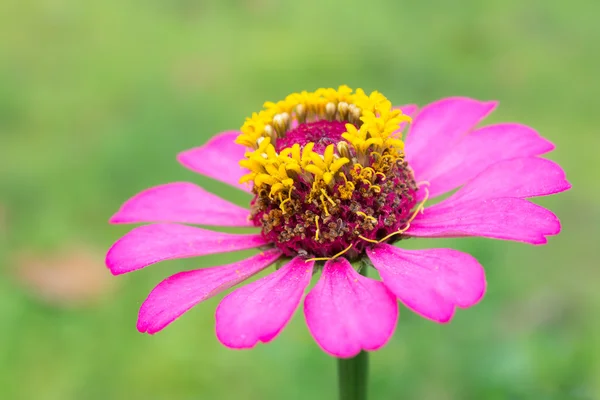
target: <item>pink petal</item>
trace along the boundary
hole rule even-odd
[[[427,237],[481,236],[500,239],[521,241],[533,244],[542,244],[547,242],[546,236],[560,233],[560,222],[553,213],[522,198],[552,194],[567,190],[570,186],[561,167],[549,160],[533,157],[500,161],[491,166],[468,183],[449,198],[431,207],[427,208],[412,221],[406,235],[410,236]]]
[[[375,350],[383,346],[393,334],[398,316],[398,305],[394,296],[382,282],[364,277],[357,273],[345,258],[326,261],[321,278],[305,299],[304,310],[307,323],[311,333],[321,348],[328,353],[337,357],[353,357],[362,350]]]
[[[547,153],[554,148],[553,144],[543,138],[533,129],[524,125],[509,123],[504,123],[481,128],[466,136],[455,146],[447,149],[445,153],[440,155],[437,160],[432,160],[433,164],[428,170],[422,171],[416,177],[416,181],[429,181],[429,197],[434,197],[454,189],[465,183],[490,166],[500,161],[522,157],[530,157]],[[420,191],[421,196],[424,191]]]
[[[468,183],[450,198],[442,203],[454,203],[468,199],[477,199],[481,200],[502,197],[512,197],[525,198],[555,194],[566,190],[571,187],[565,176],[563,169],[557,164],[550,160],[533,157],[519,158],[497,162],[488,168]]]
[[[306,288],[310,282],[315,261],[305,262],[301,257],[296,257],[283,267],[275,272],[257,281],[237,289],[222,300],[216,311],[216,331],[218,339],[225,345],[232,348],[252,348],[260,341],[266,343],[276,337],[289,321],[300,302]]]
[[[210,139],[205,145],[185,151],[179,154],[177,158],[180,163],[187,168],[195,172],[209,177],[246,191],[252,191],[249,185],[239,183],[240,178],[248,172],[239,166],[239,161],[243,159],[246,150],[243,146],[233,143],[240,132],[234,131],[228,131],[219,134]]]
[[[409,105],[396,106],[392,108],[395,109],[400,109],[404,115],[412,116],[417,112],[418,108],[418,106],[414,104],[407,104]]]
[[[385,285],[408,307],[417,313],[436,322],[444,323],[450,321],[454,313],[455,307],[467,308],[475,304],[483,297],[486,287],[484,270],[475,258],[468,254],[449,249],[403,250],[387,244],[381,244],[366,252],[378,271]]]
[[[128,200],[110,220],[111,223],[169,222],[175,222],[222,226],[254,226],[249,219],[250,211],[226,201],[194,184],[185,182],[178,182],[158,186],[147,189]]]
[[[405,235],[415,237],[450,237],[479,236],[499,239],[520,241],[532,244],[543,244],[547,242],[546,236],[558,234],[560,230],[560,223],[557,217],[549,210],[523,199],[515,198],[495,198],[457,202],[451,207],[446,207],[443,202],[425,209],[423,214],[419,214],[411,223]]]
[[[120,239],[112,246],[106,257],[106,264],[114,275],[130,272],[160,261],[172,259],[183,258],[248,249],[262,246],[267,244],[260,234],[233,234],[216,232],[188,226],[175,224],[152,224],[135,228]]]
[[[176,274],[168,278],[155,287],[141,306],[138,319],[137,328],[140,332],[145,332],[153,334],[161,330],[195,305],[243,281],[269,266],[281,256],[281,251],[273,249],[235,263],[216,267],[187,271]]]
[[[465,135],[470,131],[496,107],[497,102],[482,102],[467,98],[455,97],[440,100],[425,106],[414,119],[405,142],[406,159],[420,181],[422,176],[428,176],[427,171],[434,166],[441,157]]]

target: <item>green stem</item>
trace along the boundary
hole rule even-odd
[[[349,359],[338,358],[338,369],[339,399],[341,400],[366,400],[367,396],[368,374],[368,352],[361,351],[357,356]]]
[[[338,358],[338,373],[339,395],[340,400],[367,400],[368,376],[368,353],[362,350],[357,356],[347,359]],[[362,260],[357,267],[358,272],[363,276],[367,276],[368,268],[368,264]]]

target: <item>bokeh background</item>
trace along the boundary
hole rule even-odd
[[[107,219],[126,198],[147,187],[171,181],[191,180],[242,205],[249,200],[235,190],[186,170],[175,162],[176,153],[203,143],[216,132],[236,128],[266,100],[276,100],[293,91],[346,84],[384,92],[394,103],[426,103],[450,94],[501,100],[490,121],[516,121],[531,125],[558,146],[548,157],[562,164],[574,187],[570,192],[538,201],[556,212],[563,221],[563,233],[542,247],[481,239],[410,241],[409,246],[452,246],[473,253],[486,267],[489,285],[486,297],[476,308],[458,312],[451,325],[435,325],[402,308],[397,332],[387,347],[371,356],[371,399],[600,399],[600,278],[598,240],[600,232],[598,133],[600,5],[596,0],[550,1],[493,0],[400,2],[393,0],[351,1],[193,0],[2,0],[0,10],[0,399],[17,399],[330,399],[336,396],[335,360],[321,352],[311,338],[299,312],[276,341],[245,352],[223,348],[214,336],[214,310],[220,298],[206,301],[157,336],[140,335],[135,328],[137,310],[150,289],[166,276],[180,270],[222,264],[243,257],[233,254],[161,263],[128,276],[112,277],[103,265],[105,250],[130,227],[107,225]]]

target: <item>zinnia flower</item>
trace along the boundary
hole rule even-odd
[[[106,262],[113,275],[130,272],[164,260],[258,248],[262,252],[247,259],[223,266],[180,272],[161,282],[142,304],[137,325],[139,332],[157,333],[195,305],[242,282],[277,262],[278,268],[270,274],[233,291],[222,300],[216,311],[216,336],[225,346],[245,349],[274,339],[290,320],[314,274],[320,270],[320,278],[304,300],[304,313],[310,332],[323,350],[337,357],[352,357],[362,350],[376,350],[385,344],[394,332],[398,316],[398,300],[413,311],[437,323],[449,322],[457,307],[466,308],[478,303],[486,289],[484,270],[474,257],[453,249],[406,250],[399,247],[404,239],[478,236],[540,245],[561,231],[559,220],[552,212],[526,199],[561,192],[571,187],[557,163],[538,157],[552,150],[554,146],[526,125],[507,123],[475,128],[498,104],[466,98],[445,98],[420,109],[412,105],[395,108],[381,93],[338,88],[296,93],[277,103],[265,103],[264,109],[248,118],[240,130],[218,134],[205,145],[179,154],[178,162],[197,173],[225,182],[251,194],[250,209],[241,208],[191,183],[179,182],[150,188],[128,200],[111,219],[112,223],[154,223],[137,227],[116,242],[108,252]],[[261,233],[237,234],[216,232],[187,225],[258,227]],[[357,269],[372,267],[378,271],[381,281],[362,276]],[[426,208],[425,201],[456,190],[451,196]],[[405,142],[401,131],[412,121]]]

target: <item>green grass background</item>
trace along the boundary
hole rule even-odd
[[[214,335],[214,311],[219,299],[207,300],[157,336],[140,335],[135,328],[136,312],[150,289],[163,278],[179,270],[218,265],[242,257],[238,254],[165,262],[127,276],[108,278],[118,285],[95,302],[71,308],[44,301],[16,277],[19,253],[51,254],[73,245],[88,245],[98,252],[96,268],[102,268],[102,253],[129,227],[107,225],[107,219],[126,198],[151,185],[189,179],[242,205],[248,200],[235,190],[187,171],[175,162],[176,152],[201,144],[216,132],[236,128],[265,101],[278,99],[293,91],[346,84],[384,92],[395,104],[414,102],[424,104],[444,96],[461,95],[501,101],[490,121],[515,121],[531,125],[557,145],[550,157],[563,165],[574,188],[565,194],[538,200],[561,217],[564,232],[541,247],[482,239],[411,241],[410,247],[450,246],[473,253],[486,267],[489,288],[483,301],[473,309],[459,311],[451,324],[442,326],[422,319],[403,308],[395,335],[386,348],[371,355],[371,399],[600,399],[600,278],[598,242],[600,221],[598,169],[600,71],[600,4],[595,0],[373,1],[177,0],[5,0],[0,3],[0,203],[6,218],[0,233],[0,399],[78,399],[330,399],[336,396],[335,360],[321,352],[308,333],[300,311],[276,341],[249,351],[233,351],[220,346]]]

